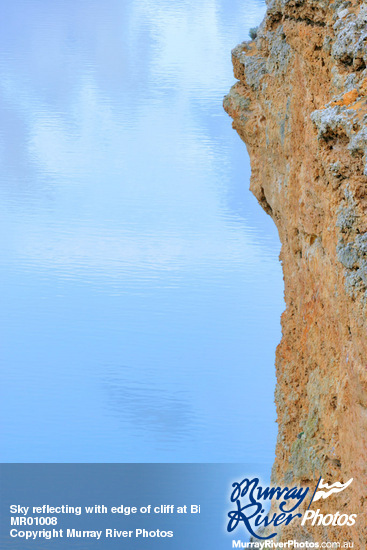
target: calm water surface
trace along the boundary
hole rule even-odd
[[[248,191],[250,170],[246,150],[222,109],[222,98],[233,82],[230,51],[262,18],[266,4],[261,0],[19,0],[4,3],[0,27],[0,127],[1,323],[2,462],[40,462],[272,462],[275,447],[274,352],[280,337],[279,317],[283,307],[282,277],[278,261],[279,243],[274,226]]]

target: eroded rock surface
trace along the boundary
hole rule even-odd
[[[356,549],[366,548],[367,532],[366,511],[367,505],[367,215],[367,3],[359,1],[297,0],[268,0],[266,16],[254,41],[241,44],[231,52],[237,81],[224,101],[225,108],[233,119],[233,126],[247,145],[252,167],[251,190],[276,223],[282,244],[281,258],[284,272],[286,309],[282,317],[283,337],[276,354],[277,385],[276,396],[279,431],[272,482],[280,485],[303,484],[313,489],[320,475],[329,482],[354,480],[350,489],[317,504],[322,513],[357,513],[358,517],[355,527],[321,526],[303,528],[294,522],[282,529],[280,539],[353,541]]]

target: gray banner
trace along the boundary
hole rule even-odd
[[[228,512],[231,508],[229,497],[232,483],[249,476],[261,476],[265,481],[271,468],[263,466],[231,464],[2,464],[0,468],[1,480],[1,550],[98,549],[124,549],[197,550],[205,548],[223,550],[232,548],[232,540],[248,541],[248,534],[243,528],[235,534],[227,533]]]

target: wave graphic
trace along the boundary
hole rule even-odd
[[[341,492],[347,488],[352,482],[353,478],[352,477],[349,481],[344,484],[337,482],[333,484],[329,485],[325,483],[323,479],[321,479],[319,484],[318,489],[326,489],[326,491],[322,490],[317,490],[317,491],[313,499],[313,502],[318,500],[322,498],[324,499],[328,498],[332,494]]]

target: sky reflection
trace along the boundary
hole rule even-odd
[[[244,461],[272,462],[275,442],[273,394],[275,347],[280,338],[279,317],[283,306],[278,237],[272,224],[248,191],[250,168],[245,146],[240,142],[221,106],[222,98],[233,81],[229,51],[263,18],[264,1],[187,0],[72,1],[20,0],[6,6],[0,34],[0,114],[3,122],[0,137],[1,184],[0,188],[2,289],[2,410],[5,438],[2,461],[85,462]]]

